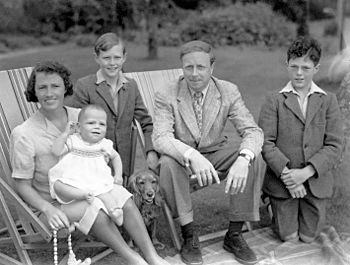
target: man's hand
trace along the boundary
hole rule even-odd
[[[283,172],[281,176],[281,179],[286,187],[290,189],[294,188],[303,183],[309,178],[313,176],[315,173],[315,169],[310,165],[301,169],[295,169],[283,170]]]
[[[249,168],[249,161],[246,159],[242,157],[238,156],[238,157],[231,167],[228,174],[226,182],[225,190],[225,194],[226,193],[230,192],[231,195],[244,192],[246,185],[248,176]]]
[[[197,151],[193,151],[195,152],[192,152],[189,159],[190,161],[190,165],[192,173],[196,175],[198,183],[201,186],[211,185],[213,182],[213,178],[217,184],[221,183],[217,173],[215,169],[209,160],[208,160],[201,154]]]
[[[303,184],[301,184],[293,188],[288,189],[290,193],[293,198],[303,198],[307,193],[305,188]]]
[[[147,164],[149,168],[150,169],[155,172],[157,172],[158,160],[159,160],[158,155],[155,151],[149,151],[146,158]]]

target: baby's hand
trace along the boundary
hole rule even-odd
[[[122,176],[119,176],[115,175],[114,178],[114,184],[121,185],[123,185],[123,180]]]
[[[85,200],[90,204],[93,202],[94,198],[93,193],[91,192],[87,192],[85,196]]]
[[[74,122],[70,121],[70,123],[69,121],[66,127],[65,132],[66,133],[69,135],[73,134],[75,133],[77,128],[77,124]]]

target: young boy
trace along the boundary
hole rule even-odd
[[[295,240],[299,239],[308,243],[313,241],[318,235],[324,223],[325,215],[326,198],[331,198],[334,180],[331,170],[339,158],[341,152],[343,137],[341,118],[338,104],[335,95],[324,91],[313,82],[313,77],[318,71],[320,66],[321,48],[316,40],[309,38],[299,38],[292,43],[287,52],[287,69],[290,80],[284,88],[268,97],[261,110],[259,121],[259,126],[263,129],[265,137],[262,154],[267,164],[267,168],[262,191],[269,196],[273,214],[273,228],[282,241]]]

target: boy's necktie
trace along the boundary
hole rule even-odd
[[[197,123],[200,133],[202,133],[202,102],[203,96],[202,92],[195,92],[193,95],[193,100],[194,98],[193,105],[194,110],[196,117]]]

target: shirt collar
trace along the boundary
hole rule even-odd
[[[203,96],[203,100],[204,99],[206,95],[209,88],[210,82],[209,80],[208,86],[207,84],[206,88],[201,91]],[[194,96],[194,93],[196,93],[193,89],[189,87],[190,92],[192,97]]]
[[[314,93],[320,93],[326,95],[328,94],[325,91],[319,87],[313,82],[311,84],[310,92],[309,90],[308,95],[310,95]],[[279,93],[287,93],[291,92],[298,95],[300,94],[294,89],[290,80],[285,87],[282,90],[281,89]]]
[[[106,81],[106,80],[103,75],[101,69],[99,69],[96,74],[96,84],[99,84],[105,81]],[[124,84],[128,81],[127,80],[124,74],[120,71],[119,73],[118,82],[120,84]]]

